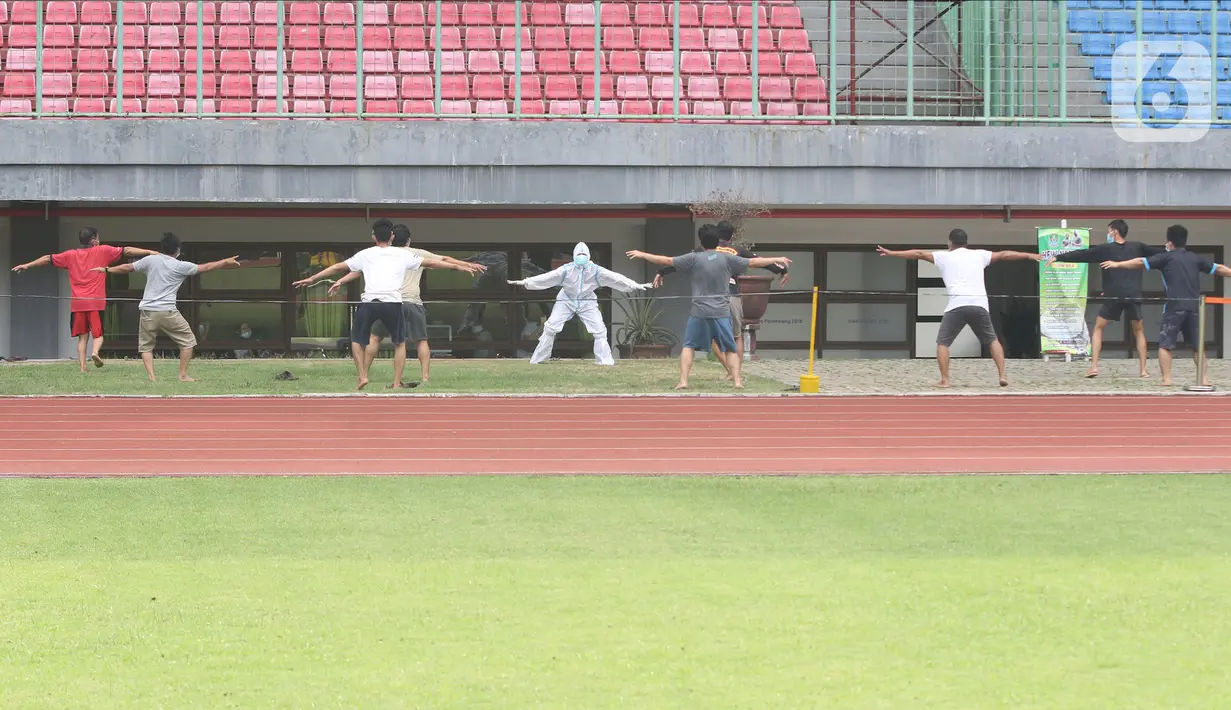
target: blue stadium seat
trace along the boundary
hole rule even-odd
[[[1217,16],[1217,30],[1220,35],[1231,35],[1231,14],[1220,12]],[[1198,23],[1202,34],[1206,34],[1210,33],[1209,15],[1198,13]]]
[[[1146,53],[1166,56],[1171,55],[1178,55],[1182,54],[1181,39],[1178,35],[1153,35],[1147,40],[1145,40],[1145,48]],[[1205,40],[1208,51],[1208,38],[1198,38]]]
[[[1107,81],[1111,80],[1113,75],[1112,68],[1112,58],[1108,57],[1095,57],[1093,64],[1092,72],[1094,80]]]
[[[1122,9],[1124,6],[1122,0],[1092,0],[1091,6],[1097,9]]]
[[[1141,83],[1142,99],[1142,103],[1145,104],[1153,105],[1155,97],[1160,94],[1166,94],[1169,100],[1174,99],[1175,95],[1174,82],[1160,81],[1146,81]]]
[[[1105,89],[1105,102],[1115,104],[1136,104],[1137,83],[1132,81],[1114,81],[1108,83]],[[1172,83],[1161,81],[1146,81],[1141,84],[1143,105],[1152,105],[1155,96],[1160,93],[1165,94],[1170,98],[1172,94]]]
[[[1142,19],[1143,33],[1150,34],[1163,34],[1167,33],[1167,13],[1156,11],[1143,12]]]
[[[1114,37],[1110,35],[1094,34],[1086,34],[1082,40],[1082,53],[1088,56],[1109,56],[1113,54],[1115,45]]]
[[[1174,103],[1181,105],[1195,105],[1208,106],[1211,102],[1211,95],[1209,83],[1185,83],[1173,84],[1171,93]]]
[[[1159,10],[1184,10],[1189,8],[1188,0],[1156,0],[1155,5]]]
[[[1087,9],[1091,7],[1090,0],[1069,0],[1067,6],[1069,10],[1080,9]]]
[[[1231,106],[1231,84],[1221,84],[1218,86],[1217,103],[1222,106]]]
[[[1104,32],[1129,33],[1135,33],[1134,17],[1131,13],[1124,11],[1107,11],[1102,14],[1102,19],[1101,26]]]
[[[1089,10],[1074,10],[1068,14],[1069,24],[1069,31],[1076,33],[1100,32],[1100,22],[1099,13]]]
[[[1224,107],[1219,110],[1219,119],[1226,121],[1231,121],[1231,107]],[[1227,128],[1231,128],[1231,126],[1221,126]]]
[[[1161,57],[1152,63],[1148,57],[1143,57],[1142,80],[1159,80],[1164,78],[1173,67],[1175,63],[1173,58]],[[1109,70],[1114,76],[1109,78],[1136,79],[1136,56],[1125,56],[1111,57]]]
[[[1219,58],[1217,61],[1217,72],[1219,81],[1231,81],[1231,59],[1227,58]]]
[[[1154,108],[1149,111],[1149,115],[1153,118],[1156,125],[1177,125],[1174,123],[1187,117],[1187,107],[1175,105],[1164,108]]]
[[[1167,26],[1171,32],[1182,35],[1189,34],[1197,34],[1201,32],[1198,13],[1190,12],[1172,12],[1167,14]]]
[[[1187,7],[1192,10],[1203,11],[1209,12],[1213,6],[1212,0],[1188,0]]]

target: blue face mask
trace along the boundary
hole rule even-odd
[[[1106,236],[1106,240],[1108,243],[1112,243],[1115,241],[1113,235],[1109,233]]]
[[[579,266],[583,266],[587,264],[589,260],[589,257],[585,255],[574,255],[574,263]]]

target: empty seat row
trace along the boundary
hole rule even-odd
[[[1142,43],[1142,53],[1146,56],[1178,56],[1185,53],[1184,44],[1190,42],[1201,46],[1207,52],[1213,52],[1213,47],[1209,36],[1150,35]],[[1121,45],[1137,42],[1135,35],[1117,35],[1084,33],[1082,37],[1081,52],[1087,56],[1112,56]],[[1231,40],[1218,41],[1217,55],[1221,57],[1231,56]],[[1136,45],[1131,45],[1133,53]]]
[[[1209,106],[1214,103],[1221,105],[1231,105],[1231,84],[1218,85],[1216,101],[1211,101],[1212,96],[1209,85],[1168,82],[1147,82],[1141,84],[1142,104],[1147,105],[1174,104],[1182,106]],[[1104,92],[1104,102],[1114,104],[1136,104],[1137,82],[1108,82]]]
[[[1209,81],[1212,74],[1216,74],[1219,81],[1231,81],[1231,58],[1218,58],[1217,63],[1193,62],[1179,62],[1177,57],[1163,57],[1151,62],[1149,56],[1142,60],[1141,79],[1154,80],[1169,78],[1187,81]],[[1118,78],[1122,79],[1135,78],[1137,74],[1135,57],[1125,57],[1095,57],[1093,63],[1093,75],[1096,80],[1105,81]]]
[[[1141,0],[1141,7],[1148,10],[1185,10],[1208,11],[1214,8],[1216,3],[1219,9],[1231,10],[1231,0]],[[1106,10],[1135,9],[1138,4],[1138,0],[1068,0],[1068,8],[1073,9],[1085,9],[1089,8]]]
[[[1209,13],[1147,11],[1142,14],[1142,32],[1149,34],[1175,33],[1180,34],[1209,34],[1211,27],[1211,17]],[[1069,31],[1081,33],[1096,32],[1129,33],[1136,31],[1135,13],[1127,11],[1112,11],[1076,10],[1069,14]],[[1216,15],[1217,30],[1221,34],[1231,34],[1231,12],[1221,12]]]
[[[278,25],[277,2],[205,2],[199,9],[195,1],[182,8],[179,2],[125,2],[124,24],[178,25],[201,21],[210,25]],[[694,2],[681,5],[679,24],[688,27],[753,27],[754,15],[750,3]],[[599,19],[603,26],[665,26],[675,23],[672,3],[603,2]],[[516,7],[512,2],[492,3],[443,3],[440,21],[442,25],[511,26],[517,23]],[[593,3],[525,2],[522,7],[522,23],[537,26],[594,25],[595,16]],[[357,19],[353,2],[290,2],[282,23],[292,26],[325,25],[355,25]],[[110,2],[86,1],[79,4],[68,0],[52,0],[45,3],[43,21],[47,24],[107,24],[118,20]],[[396,2],[392,4],[392,25],[419,26],[436,24],[436,5],[431,2]],[[803,28],[801,12],[792,4],[763,3],[755,17],[759,27]],[[0,14],[0,23],[36,24],[37,8],[35,1],[15,1],[8,19]],[[366,26],[390,25],[390,3],[365,2],[363,21]]]

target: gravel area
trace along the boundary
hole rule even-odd
[[[850,360],[844,359],[817,360],[816,367],[822,394],[909,394],[947,392],[958,394],[1004,393],[1110,393],[1187,394],[1183,387],[1195,383],[1195,368],[1191,357],[1175,361],[1173,376],[1176,386],[1161,387],[1157,361],[1151,358],[1150,365],[1151,379],[1139,380],[1135,361],[1119,359],[1101,361],[1099,378],[1085,379],[1088,361],[1074,361],[1008,360],[1007,372],[1011,384],[1007,389],[998,387],[995,367],[990,359],[956,359],[951,364],[952,389],[944,390],[934,387],[939,378],[935,360],[877,359]],[[798,386],[800,376],[807,373],[807,360],[764,359],[745,362],[745,373],[780,381],[785,385]],[[1231,393],[1231,360],[1209,360],[1209,376],[1218,392]]]

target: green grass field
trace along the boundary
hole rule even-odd
[[[474,708],[1225,708],[1231,659],[1231,481],[1224,477],[748,478],[465,478],[0,480],[0,708],[199,708]]]
[[[349,360],[288,359],[284,360],[199,360],[192,363],[190,373],[198,382],[182,383],[177,380],[177,361],[160,359],[155,365],[159,382],[150,384],[139,361],[111,361],[103,368],[80,373],[76,363],[25,364],[0,366],[0,396],[38,394],[282,394],[354,392],[356,376],[354,366]],[[599,367],[591,361],[553,361],[534,367],[524,360],[440,360],[433,361],[431,383],[410,393],[493,393],[582,394],[669,392],[679,380],[679,360],[626,360],[613,367]],[[698,361],[689,384],[694,392],[734,392],[717,362]],[[393,379],[391,361],[382,358],[373,365],[368,393],[381,393]],[[782,392],[786,387],[768,379],[748,377],[745,392]],[[407,382],[420,379],[417,360],[408,362],[404,377]],[[299,379],[285,382],[273,378],[287,369]]]

